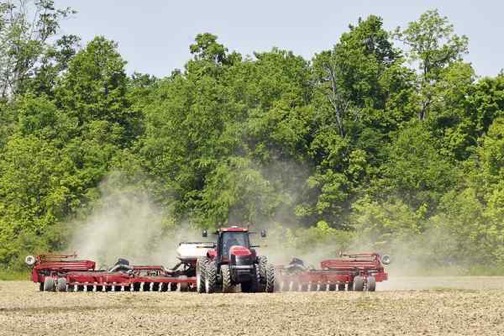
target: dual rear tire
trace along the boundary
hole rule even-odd
[[[274,292],[275,286],[275,270],[273,265],[269,263],[266,264],[265,275],[265,283],[264,292],[270,293]]]
[[[268,263],[266,256],[259,256],[258,259],[258,264],[257,264],[259,275],[259,286],[258,291],[272,293],[275,287],[275,271],[274,266],[270,263]]]

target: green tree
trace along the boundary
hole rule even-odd
[[[223,75],[230,65],[221,64],[220,60],[227,59],[226,55],[217,56],[212,53],[226,50],[216,40],[213,35],[205,34],[202,39],[199,34],[195,45],[191,49],[195,57],[188,62],[184,73],[175,73],[170,77],[160,81],[154,90],[151,103],[147,104],[145,108],[146,121],[145,128],[145,136],[142,140],[140,154],[144,159],[146,167],[154,177],[160,181],[161,189],[156,191],[158,199],[168,207],[172,207],[175,216],[185,217],[197,208],[201,201],[207,175],[216,168],[219,161],[224,159],[234,151],[238,142],[232,122],[233,118],[239,114],[236,104],[230,97]]]
[[[70,61],[68,69],[58,83],[56,90],[56,99],[58,107],[66,111],[69,116],[77,119],[78,132],[97,135],[97,131],[102,140],[123,147],[131,143],[138,136],[140,114],[130,109],[131,105],[127,98],[128,79],[124,70],[125,62],[117,51],[117,44],[102,37],[96,37]]]
[[[57,148],[48,141],[36,137],[32,135],[24,136],[17,134],[11,136],[0,156],[0,247],[0,264],[9,264],[18,259],[20,253],[30,247],[41,252],[40,249],[52,250],[61,247],[59,238],[50,235],[56,223],[62,220],[68,213],[69,207],[75,204],[75,195],[68,186],[71,164],[66,158],[61,156]],[[28,246],[21,245],[27,240],[34,241]]]
[[[409,23],[407,28],[403,29],[397,28],[395,32],[396,37],[407,47],[407,54],[408,58],[417,64],[420,72],[418,82],[421,97],[418,115],[420,120],[426,119],[433,100],[432,84],[436,82],[441,74],[442,70],[454,62],[460,61],[462,57],[467,51],[468,40],[466,36],[459,36],[454,33],[454,27],[449,22],[447,17],[442,17],[437,10],[431,10],[424,13],[420,16],[419,20]]]
[[[18,92],[26,80],[31,77],[46,53],[51,47],[50,39],[58,33],[60,20],[75,12],[69,8],[56,9],[53,0],[44,0],[26,1],[18,0],[12,1],[8,0],[0,3],[0,97],[5,98],[10,97]]]
[[[71,59],[73,58],[80,48],[80,38],[74,35],[66,35],[56,40],[54,44],[47,46],[45,51],[38,62],[38,66],[31,71],[31,76],[24,79],[18,88],[18,93],[23,94],[29,93],[35,95],[46,95],[54,99],[54,90],[57,84],[58,80],[67,69]]]
[[[244,68],[250,66],[254,69],[239,80],[247,83],[243,93],[235,92],[238,101],[246,106],[247,111],[243,139],[254,158],[264,164],[279,160],[303,160],[311,139],[311,126],[313,114],[313,109],[311,105],[311,95],[310,70],[306,61],[302,58],[286,51],[274,49],[270,52],[255,53],[256,61],[251,64],[245,64]],[[239,86],[237,90],[243,90]]]
[[[213,227],[221,225],[225,225],[229,223],[262,223],[266,220],[270,219],[279,201],[271,183],[262,175],[258,168],[255,168],[252,162],[246,158],[234,157],[230,157],[222,160],[214,170],[207,175],[207,180],[202,195],[202,199],[196,208],[196,219],[206,227]]]
[[[474,88],[474,72],[470,64],[459,62],[454,62],[440,72],[438,80],[431,87],[432,99],[430,105],[430,114],[425,120],[431,132],[435,138],[439,139],[440,145],[440,150],[449,157],[461,161],[467,159],[474,151],[476,145],[476,141],[479,136],[473,113],[470,109],[469,97],[473,96]]]
[[[365,20],[359,20],[358,26],[350,26],[350,31],[343,34],[333,50],[322,52],[314,57],[313,64],[320,108],[322,116],[333,122],[339,131],[339,135],[343,137],[353,128],[352,124],[358,121],[372,119],[377,110],[383,110],[389,93],[383,85],[384,77],[392,79],[388,73],[397,65],[401,63],[399,51],[393,47],[388,34],[382,27],[382,19],[376,16],[370,16]],[[324,104],[324,100],[331,104]]]
[[[487,131],[494,121],[496,119],[504,115],[504,74],[501,73],[494,78],[487,77],[480,80],[475,84],[475,86],[466,99],[466,113],[468,118],[470,118],[473,128],[472,133],[469,134],[475,139],[482,137]]]
[[[315,82],[313,103],[315,111],[314,115],[313,138],[309,152],[316,165],[316,173],[309,180],[309,185],[315,189],[315,194],[310,194],[309,199],[318,199],[314,209],[318,212],[322,219],[340,226],[348,226],[348,221],[344,218],[348,215],[352,198],[378,173],[381,162],[387,159],[382,149],[383,143],[389,141],[389,134],[398,128],[400,123],[410,119],[411,112],[403,106],[412,92],[411,73],[402,67],[401,53],[393,46],[389,34],[383,28],[382,18],[370,15],[367,19],[359,21],[357,26],[350,26],[350,31],[343,34],[332,50],[317,54],[313,61],[313,74]],[[298,208],[303,213],[314,213],[305,206]]]
[[[109,172],[116,156],[122,155],[124,149],[130,148],[141,133],[141,114],[137,111],[133,110],[127,94],[128,80],[124,70],[125,63],[117,51],[117,47],[115,43],[98,36],[71,59],[67,70],[59,80],[54,90],[55,94],[55,102],[58,112],[58,119],[62,124],[64,132],[58,132],[55,141],[59,147],[61,154],[69,163],[67,183],[72,194],[83,209],[99,196],[98,185]],[[67,214],[75,216],[76,210],[73,206]]]
[[[422,206],[426,206],[431,215],[435,209],[441,196],[454,185],[457,180],[457,172],[452,162],[446,159],[440,152],[433,137],[422,123],[414,122],[400,131],[389,148],[389,162],[384,166],[385,179],[382,186],[387,186],[389,194],[396,194],[415,210]]]

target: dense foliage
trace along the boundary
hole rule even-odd
[[[72,11],[55,9],[51,0],[38,0],[29,12],[9,0],[0,6],[0,265],[16,268],[26,252],[65,249],[75,218],[86,218],[100,198],[100,183],[112,173],[122,173],[119,183],[148,191],[164,213],[167,226],[189,222],[200,227],[213,227],[230,223],[272,224],[288,235],[289,241],[304,246],[330,240],[346,245],[356,238],[390,248],[398,241],[414,246],[430,246],[426,258],[436,263],[504,265],[504,74],[480,79],[462,57],[467,51],[467,38],[456,35],[450,22],[436,11],[428,11],[406,27],[392,32],[384,31],[382,19],[373,15],[350,26],[333,47],[307,60],[279,48],[245,57],[236,52],[230,52],[210,33],[199,34],[190,48],[192,57],[183,68],[162,79],[143,74],[126,75],[125,64],[114,42],[99,36],[81,48],[77,36],[58,36],[58,21]]]

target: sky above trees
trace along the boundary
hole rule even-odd
[[[497,37],[504,35],[504,21],[500,20],[504,9],[504,3],[496,0],[422,1],[385,0],[333,1],[321,0],[309,1],[291,0],[270,1],[260,0],[237,3],[229,0],[217,1],[195,0],[180,2],[157,0],[144,1],[128,0],[56,0],[56,6],[61,7],[70,6],[79,13],[62,22],[62,33],[80,35],[85,43],[98,35],[103,35],[119,43],[119,50],[128,63],[126,68],[129,73],[136,71],[162,77],[170,74],[173,69],[183,67],[190,54],[187,47],[198,33],[209,32],[218,36],[220,41],[230,49],[245,55],[258,51],[269,51],[274,46],[291,51],[310,60],[317,52],[330,48],[343,32],[347,31],[349,24],[356,24],[359,17],[364,18],[372,14],[383,17],[385,29],[391,30],[398,26],[405,27],[409,22],[414,21],[425,11],[436,8],[454,24],[456,33],[469,37],[469,53],[465,59],[472,64],[479,76],[494,76],[503,68],[504,46]]]

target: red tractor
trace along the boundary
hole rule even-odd
[[[268,262],[266,257],[262,256],[258,256],[254,248],[250,243],[250,236],[251,232],[246,228],[231,226],[233,227],[219,229],[215,233],[218,237],[217,242],[212,249],[208,250],[207,255],[197,260],[196,269],[196,288],[199,293],[213,293],[217,291],[228,292],[233,291],[234,287],[239,284],[241,287],[242,292],[273,292],[275,281],[275,270],[273,265]],[[265,238],[266,232],[261,230],[261,236]],[[203,236],[207,237],[207,232],[203,231]]]

